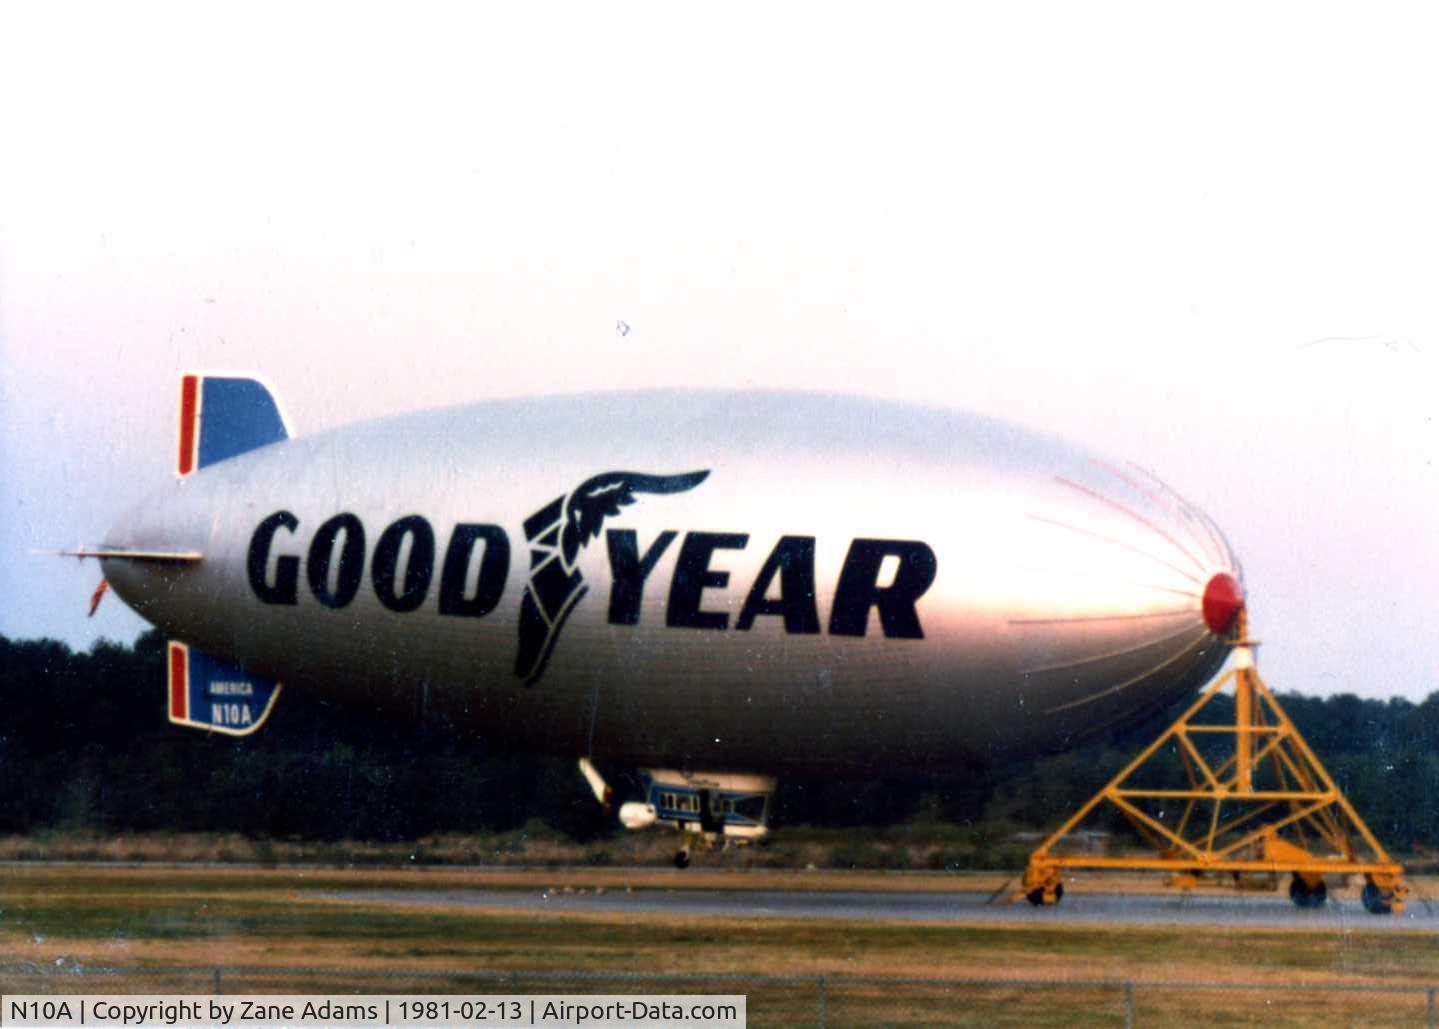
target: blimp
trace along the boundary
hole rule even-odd
[[[682,830],[676,864],[687,864],[691,845],[754,841],[768,832],[769,802],[779,778],[921,776],[1051,751],[1144,717],[1198,690],[1224,663],[1244,595],[1242,567],[1216,524],[1151,473],[1043,433],[966,412],[852,396],[776,391],[685,390],[602,393],[491,401],[382,419],[296,437],[270,389],[259,378],[192,374],[181,377],[174,476],[121,516],[102,542],[70,553],[99,558],[113,592],[170,638],[165,703],[170,722],[203,731],[244,735],[261,730],[287,691],[305,691],[391,719],[438,720],[511,747],[569,757],[607,805],[615,769],[640,769],[643,792],[616,811],[629,829],[663,824]]]

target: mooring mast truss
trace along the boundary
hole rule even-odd
[[[1302,738],[1256,670],[1252,651],[1257,642],[1247,638],[1247,611],[1240,609],[1230,670],[1220,677],[1165,731],[1031,854],[1020,893],[1036,905],[1056,903],[1063,895],[1062,873],[1070,869],[1157,870],[1170,872],[1176,884],[1191,888],[1204,875],[1228,874],[1236,886],[1277,881],[1282,873],[1292,873],[1290,896],[1300,906],[1319,906],[1326,897],[1325,875],[1364,875],[1364,907],[1378,915],[1402,910],[1408,889],[1401,865],[1393,861]],[[1154,852],[1149,856],[1112,857],[1059,852],[1066,838],[1094,813],[1111,808],[1120,812]],[[1173,775],[1176,755],[1188,787],[1175,788],[1162,777],[1166,771]],[[1233,685],[1233,711],[1216,701]]]

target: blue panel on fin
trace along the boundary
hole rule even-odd
[[[205,376],[203,380],[197,467],[203,467],[287,438],[289,434],[275,401],[264,385],[254,379],[242,378],[220,378]]]
[[[170,641],[168,654],[169,702],[169,718],[172,723],[236,735],[247,735],[257,730],[268,718],[281,689],[279,684],[218,659],[182,643]]]

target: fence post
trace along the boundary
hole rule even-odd
[[[825,1029],[827,1022],[827,974],[821,974],[818,978],[818,993],[817,1026],[821,1029]]]
[[[1430,986],[1427,991],[1427,1002],[1426,1006],[1427,1026],[1431,1029],[1436,1029],[1436,987]]]
[[[1134,1020],[1133,999],[1133,985],[1132,981],[1125,981],[1124,986],[1124,1021],[1125,1029],[1133,1029]]]
[[[222,994],[221,983],[221,978],[222,974],[220,966],[215,966],[213,974],[213,985],[214,993],[217,997]]]

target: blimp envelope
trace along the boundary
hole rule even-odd
[[[262,724],[279,681],[381,717],[466,726],[512,746],[637,768],[764,774],[871,776],[990,764],[1052,749],[1141,717],[1200,688],[1226,659],[1243,580],[1237,559],[1214,523],[1153,476],[1052,437],[972,414],[855,397],[763,391],[686,390],[513,399],[414,413],[291,439],[265,390],[253,381],[187,375],[181,397],[180,471],[192,452],[199,466],[124,513],[97,550],[112,590],[188,649],[173,661],[170,717],[175,723],[243,735]],[[228,433],[228,448],[209,446],[212,432]]]

